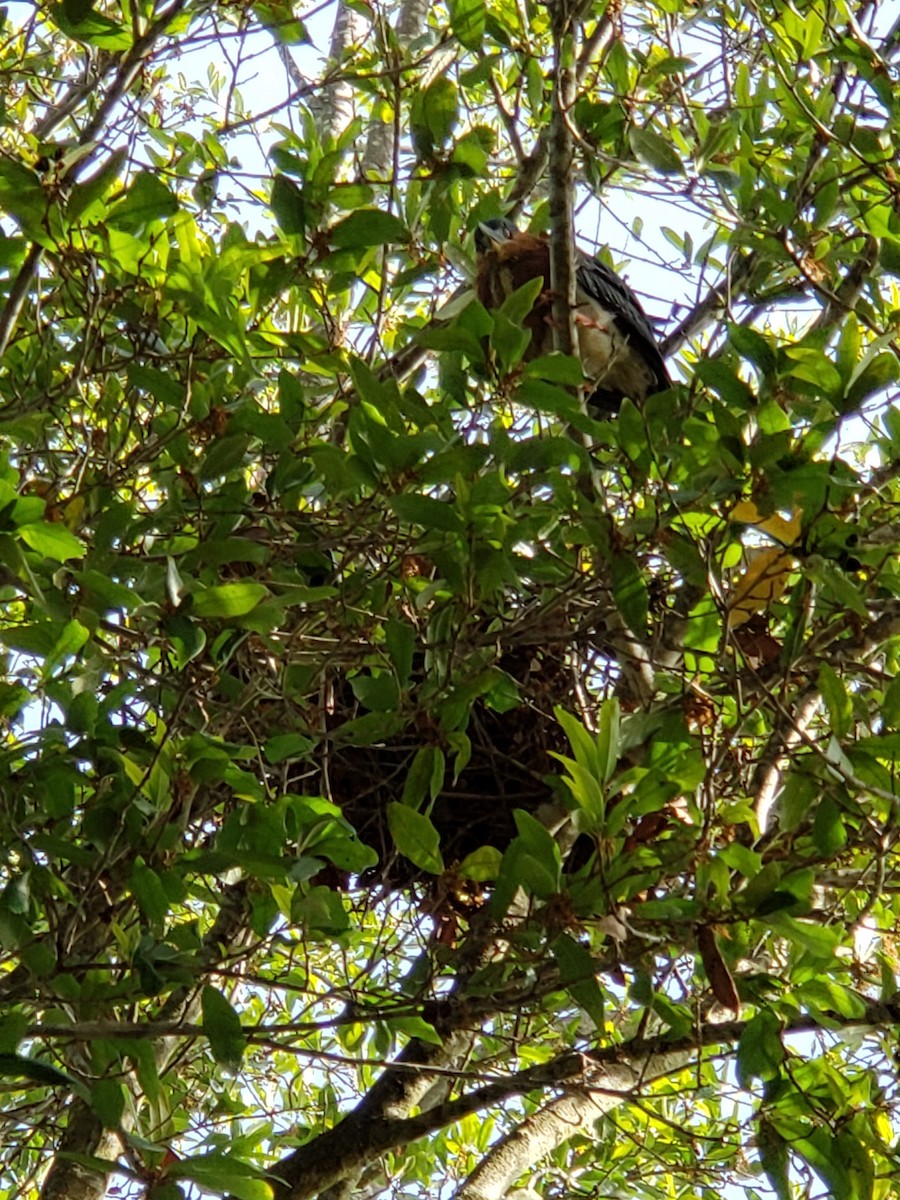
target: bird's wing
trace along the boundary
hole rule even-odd
[[[614,315],[623,332],[628,336],[629,343],[641,356],[652,371],[656,374],[660,391],[671,385],[669,376],[650,323],[633,291],[614,271],[599,259],[580,253],[576,275],[578,288],[586,297]]]

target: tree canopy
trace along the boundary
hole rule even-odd
[[[897,406],[900,245],[900,25],[870,0],[453,1],[292,6],[288,1],[64,0],[3,10],[0,47],[0,1151],[1,1200],[218,1195],[257,1200],[813,1197],[880,1200],[900,1190],[898,758],[900,754],[900,417]],[[574,238],[625,274],[658,327],[674,386],[603,421],[585,409],[566,307]],[[529,285],[490,313],[473,297],[474,228],[501,213],[552,236],[558,352],[526,362]]]

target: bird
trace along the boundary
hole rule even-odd
[[[633,291],[608,265],[576,248],[576,300],[575,319],[580,360],[589,388],[588,408],[592,415],[605,416],[617,413],[625,396],[638,403],[672,385],[651,324]],[[550,278],[550,253],[548,237],[521,231],[510,218],[498,217],[479,222],[474,235],[477,258],[476,295],[487,309],[498,309],[507,297],[532,279],[543,277],[544,286],[524,324],[532,336],[524,356],[527,361],[553,351],[552,294]]]

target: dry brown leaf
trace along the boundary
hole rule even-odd
[[[737,1015],[740,1011],[740,1001],[734,981],[719,949],[713,927],[700,925],[697,929],[697,938],[699,953],[715,999],[724,1007],[732,1009]]]

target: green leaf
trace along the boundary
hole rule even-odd
[[[560,384],[569,387],[580,387],[584,380],[584,373],[578,357],[559,354],[552,354],[536,358],[526,364],[523,371],[523,378],[533,378]]]
[[[751,387],[737,375],[734,367],[719,359],[706,359],[696,365],[696,373],[700,379],[715,391],[723,400],[741,410],[747,410],[755,407],[756,397]]]
[[[242,581],[208,588],[192,594],[192,614],[202,618],[233,618],[243,616],[250,612],[265,598],[270,594],[265,585],[251,581]]]
[[[829,795],[824,795],[817,805],[812,830],[812,839],[815,846],[823,856],[829,857],[843,848],[848,840],[848,834],[844,824],[842,810]]]
[[[549,831],[534,817],[524,810],[516,809],[513,814],[518,834],[515,840],[523,854],[522,864],[525,869],[519,882],[527,892],[545,898],[559,891],[561,880],[561,859],[559,847]]]
[[[780,1134],[770,1120],[760,1115],[757,1126],[757,1150],[760,1162],[777,1200],[791,1200],[791,1191],[788,1172],[789,1161],[788,1144]]]
[[[304,22],[295,16],[291,0],[274,0],[264,3],[256,0],[252,9],[253,13],[280,44],[287,45],[310,42],[310,38]]]
[[[559,969],[560,983],[572,998],[592,1020],[597,1030],[602,1031],[604,1027],[604,1005],[603,996],[596,979],[596,969],[591,955],[585,947],[567,934],[561,934],[552,942],[551,949]]]
[[[879,253],[879,261],[884,270],[896,276],[900,276],[900,238],[893,236],[885,236],[881,241]]]
[[[579,719],[558,705],[554,710],[554,714],[566,735],[575,756],[576,761],[599,780],[603,779],[606,764],[600,752],[596,738]]]
[[[435,529],[450,532],[462,532],[465,527],[453,503],[419,495],[408,494],[392,497],[389,501],[390,507],[401,520],[421,526],[427,530]]]
[[[791,1148],[808,1162],[825,1183],[831,1196],[840,1197],[844,1200],[867,1200],[871,1195],[871,1187],[864,1191],[855,1187],[845,1149],[840,1146],[831,1129],[817,1128],[809,1136],[792,1139]]]
[[[100,200],[109,190],[118,179],[127,161],[128,153],[127,148],[119,146],[88,179],[76,183],[71,189],[66,210],[70,220],[77,221],[96,200]]]
[[[890,681],[886,689],[881,706],[882,718],[886,727],[890,729],[900,729],[900,676]]]
[[[274,1194],[272,1185],[266,1172],[243,1161],[233,1154],[212,1153],[192,1158],[181,1158],[166,1167],[166,1176],[171,1179],[183,1179],[195,1183],[202,1189],[224,1195],[233,1195],[239,1200],[271,1200]]]
[[[658,172],[665,174],[683,174],[683,165],[671,142],[653,130],[647,127],[641,128],[631,127],[628,135],[631,148],[636,157]]]
[[[853,710],[851,698],[841,679],[827,662],[823,661],[819,667],[818,685],[828,711],[830,727],[836,737],[843,738],[849,733],[853,722]]]
[[[502,864],[502,853],[494,846],[484,846],[472,852],[463,859],[458,868],[458,873],[464,878],[472,879],[477,882],[486,882],[497,878]]]
[[[411,674],[416,639],[414,627],[409,623],[392,617],[385,626],[385,639],[392,665],[401,688],[406,688]]]
[[[496,919],[502,919],[520,888],[526,895],[546,900],[557,894],[560,886],[561,871],[558,863],[546,857],[537,857],[529,851],[520,838],[515,838],[504,852],[491,901],[491,910]]]
[[[880,393],[897,381],[900,371],[896,357],[893,353],[883,352],[866,364],[847,390],[843,407],[845,411],[856,409],[873,396]]]
[[[855,613],[867,621],[870,620],[869,612],[864,598],[856,584],[841,570],[820,555],[811,554],[803,562],[803,570],[806,575],[820,585],[823,594],[836,601],[840,607]]]
[[[132,40],[130,31],[122,24],[89,9],[77,21],[71,18],[66,4],[62,3],[49,8],[53,21],[64,34],[74,40],[108,51],[123,51],[131,48]]]
[[[741,356],[749,360],[767,379],[775,374],[777,363],[776,352],[769,343],[768,339],[751,327],[729,324],[728,329],[730,342]]]
[[[7,1054],[14,1054],[17,1048],[26,1036],[30,1023],[29,1016],[23,1011],[7,1011],[0,1019],[0,1055]]]
[[[439,755],[441,766],[443,762],[443,754],[436,746],[423,746],[417,750],[404,780],[401,803],[418,810],[428,794],[432,800],[435,796],[431,788]]]
[[[185,1194],[177,1182],[164,1180],[151,1182],[145,1193],[146,1200],[185,1200]],[[99,1174],[105,1174],[95,1167]]]
[[[673,1038],[678,1038],[687,1036],[692,1026],[691,1012],[685,1005],[675,1003],[662,993],[657,991],[653,995],[650,1007],[665,1023],[668,1027]]]
[[[484,340],[493,330],[493,318],[479,302],[473,297],[450,323],[443,326],[428,325],[416,335],[416,342],[425,348],[441,351],[461,351],[473,364],[484,365],[485,359]]]
[[[614,774],[621,752],[620,713],[618,702],[614,697],[604,701],[598,714],[596,735],[588,732],[577,719],[560,709],[555,709],[555,714],[566,733],[575,754],[575,761],[552,751],[553,756],[562,762],[568,772],[567,785],[576,803],[591,817],[593,826],[599,828],[606,814],[606,797],[604,786]]]
[[[46,214],[48,201],[38,176],[26,166],[12,158],[0,158],[0,208],[9,213],[27,230],[39,223]]]
[[[617,554],[612,557],[610,564],[610,580],[613,598],[618,609],[631,631],[638,637],[645,636],[649,610],[649,593],[642,571],[632,555]]]
[[[544,287],[543,275],[528,281],[509,294],[495,313],[495,327],[494,338],[496,334],[496,319],[499,314],[506,319],[514,328],[520,328],[532,309],[534,304]]]
[[[354,676],[349,680],[355,696],[367,710],[377,712],[388,712],[396,709],[399,699],[399,691],[397,682],[393,675],[386,672],[378,674],[362,674]]]
[[[273,180],[270,201],[270,205],[277,224],[283,233],[287,235],[303,234],[306,230],[308,221],[307,205],[302,187],[293,180],[282,174],[276,173]]]
[[[52,1065],[28,1056],[4,1052],[0,1057],[0,1077],[11,1079],[24,1079],[40,1085],[59,1088],[64,1093],[73,1093],[84,1099],[88,1099],[88,1091],[81,1082]]]
[[[244,434],[232,434],[216,439],[212,444],[204,457],[199,470],[199,477],[206,481],[229,475],[243,467],[250,439]]]
[[[263,748],[267,760],[274,765],[282,762],[306,757],[312,749],[314,744],[311,738],[298,732],[272,736],[266,741]]]
[[[15,875],[2,890],[2,898],[3,904],[7,911],[21,915],[25,914],[29,911],[30,903],[30,894],[29,871]]]
[[[770,1010],[764,1009],[746,1023],[739,1041],[737,1052],[737,1078],[741,1087],[748,1087],[752,1079],[757,1078],[764,1082],[777,1078],[786,1055],[782,1040],[782,1030],[780,1022]]]
[[[124,1089],[121,1083],[114,1079],[100,1079],[91,1087],[91,1108],[106,1129],[117,1129],[124,1113],[126,1099]]]
[[[201,995],[202,1021],[203,1031],[208,1041],[215,1061],[231,1073],[237,1073],[240,1069],[246,1045],[246,1041],[239,1016],[222,992],[211,986],[204,986]]]
[[[479,178],[484,176],[490,159],[490,152],[493,147],[494,137],[484,137],[484,127],[480,126],[457,140],[453,147],[451,161],[458,169],[461,174]]]
[[[61,562],[84,557],[86,547],[64,525],[43,521],[20,525],[17,531],[18,536],[33,550],[43,557]]]
[[[371,712],[342,724],[333,735],[338,742],[358,746],[369,746],[389,738],[400,732],[406,726],[407,718],[401,714],[391,713]]]
[[[410,110],[410,126],[414,147],[419,158],[424,161],[430,160],[437,149],[442,148],[450,136],[458,120],[458,90],[454,82],[443,74],[414,95]]]
[[[518,686],[509,674],[494,667],[487,677],[488,686],[483,691],[484,701],[488,708],[500,713],[509,712],[521,705],[522,699]]]
[[[106,223],[114,227],[134,232],[152,221],[163,220],[174,215],[179,209],[178,199],[153,172],[143,171],[135,176],[125,196],[107,214]]]
[[[293,916],[304,928],[306,935],[316,934],[326,939],[330,939],[343,933],[349,928],[349,919],[339,894],[331,888],[323,886],[313,888],[294,905]]]
[[[169,909],[169,901],[159,876],[140,857],[136,862],[131,873],[131,889],[144,916],[156,934],[160,935],[164,928]]]
[[[330,232],[330,237],[333,244],[339,247],[358,248],[394,243],[408,243],[410,234],[401,220],[392,214],[376,209],[368,208],[357,210],[333,227]]]
[[[62,8],[67,18],[73,23],[77,23],[85,19],[93,10],[95,0],[62,0]]]
[[[568,773],[565,782],[576,805],[590,817],[592,827],[600,829],[606,810],[606,800],[604,791],[596,774],[577,761],[572,760],[556,752],[551,752],[564,766]]]
[[[392,1032],[403,1034],[406,1038],[415,1038],[429,1045],[439,1046],[443,1045],[443,1040],[432,1025],[419,1016],[403,1016],[390,1019],[386,1023]]]
[[[842,380],[837,369],[822,350],[807,346],[790,346],[785,349],[784,353],[790,364],[785,374],[791,378],[807,382],[817,387],[821,393],[827,397],[834,397],[840,395],[842,390]]]
[[[490,346],[496,358],[500,373],[505,375],[519,365],[531,340],[531,331],[520,323],[511,320],[498,310],[494,318],[494,327],[490,339]],[[526,385],[530,388],[535,388],[535,382]]]
[[[43,665],[43,675],[47,677],[60,664],[79,653],[89,640],[90,636],[89,630],[75,619],[66,623],[53,645],[45,657]]]
[[[458,40],[466,49],[476,51],[480,50],[486,24],[486,8],[484,0],[449,0],[449,5],[451,29]]]
[[[847,314],[842,327],[837,349],[837,365],[842,378],[846,381],[850,381],[856,372],[861,370],[861,351],[862,341],[860,325],[855,313],[851,312]]]
[[[834,958],[841,940],[839,930],[796,919],[782,912],[770,914],[768,919],[772,929],[783,936],[808,953],[813,960],[827,961]]]
[[[411,861],[414,865],[431,874],[439,874],[443,872],[444,866],[440,851],[440,835],[428,817],[408,806],[398,802],[390,802],[387,809],[388,826],[398,851]]]
[[[857,1021],[863,1018],[868,1010],[866,1000],[858,993],[847,987],[826,978],[806,979],[797,986],[797,999],[803,1007],[812,1007],[820,1014],[835,1014],[847,1020]]]
[[[620,708],[617,698],[611,697],[602,703],[597,722],[596,747],[602,782],[606,783],[611,779],[615,771],[621,751],[620,720]]]

